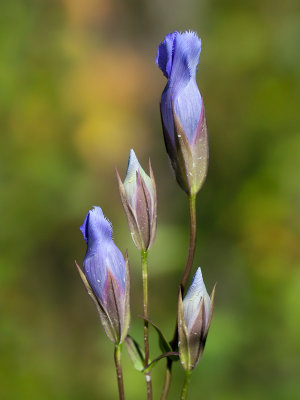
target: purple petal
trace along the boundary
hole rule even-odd
[[[162,71],[165,77],[169,79],[171,72],[172,68],[173,56],[173,51],[174,47],[175,39],[178,33],[177,31],[172,32],[174,33],[169,33],[161,43],[158,48],[156,59],[155,61],[156,63]]]
[[[95,207],[89,211],[80,229],[86,242],[90,248],[91,244],[98,240],[107,240],[111,239],[112,233],[112,229],[110,221],[105,218],[103,213],[100,207]]]
[[[116,279],[124,290],[125,290],[126,277],[126,270],[125,261],[123,256],[121,252],[112,240],[111,241],[107,246],[107,253],[106,260],[109,268],[112,274]]]
[[[84,271],[86,277],[93,290],[100,301],[102,303],[107,296],[106,290],[110,290],[106,286],[108,268],[110,270],[113,277],[122,289],[123,296],[125,292],[126,274],[125,262],[122,254],[115,244],[112,241],[105,246],[101,246],[101,243],[98,244],[96,251],[94,254],[86,256],[83,263]]]
[[[197,67],[201,50],[201,41],[195,32],[185,32],[176,36],[174,52],[171,75],[170,76],[171,85],[174,86],[174,92],[182,90],[182,88],[186,86],[190,80],[196,78]]]
[[[107,276],[107,270],[106,266],[105,259],[101,253],[97,252],[94,255],[86,256],[83,263],[84,271],[86,277],[95,294],[101,303],[103,297],[102,295],[106,280]]]
[[[84,239],[87,243],[88,241],[88,231],[87,227],[88,227],[90,211],[89,211],[85,218],[83,223],[80,228],[81,231]]]
[[[174,99],[174,106],[175,112],[181,124],[190,144],[192,145],[194,141],[195,134],[197,133],[197,128],[200,119],[202,107],[202,101],[200,93],[197,85],[195,80],[191,79],[188,84]]]
[[[174,105],[175,111],[190,143],[192,143],[195,135],[201,114],[202,106],[202,99],[196,81],[196,77],[197,67],[201,50],[201,41],[195,32],[185,32],[183,33],[177,33],[173,38],[173,46],[171,56],[170,53],[170,45],[167,47],[167,37],[161,44],[164,53],[159,50],[158,54],[162,52],[161,61],[158,65],[164,73],[163,65],[168,66],[168,71],[165,69],[168,75],[165,74],[169,79],[161,99],[161,108],[164,125],[166,130],[169,134],[172,141],[174,144],[174,128],[172,110],[172,100]],[[166,55],[168,53],[168,61],[165,63]]]
[[[89,283],[100,300],[101,302],[104,297],[104,293],[103,293],[107,276],[107,270],[109,269],[112,275],[118,282],[121,288],[125,291],[126,273],[125,261],[123,255],[113,241],[112,236],[112,227],[110,222],[105,217],[100,207],[94,207],[94,209],[89,211],[80,229],[81,229],[84,238],[87,242],[87,250],[83,264],[84,272]]]

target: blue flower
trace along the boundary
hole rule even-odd
[[[102,323],[109,338],[116,343],[122,342],[128,333],[130,315],[129,308],[129,276],[128,263],[112,239],[112,228],[111,224],[105,217],[100,207],[94,207],[94,209],[89,211],[80,229],[87,244],[87,249],[83,264],[83,273],[80,269],[81,275],[89,293],[93,299],[97,307]]]
[[[177,31],[168,34],[164,40],[160,45],[157,53],[156,62],[168,80],[167,84],[162,94],[161,103],[161,109],[164,123],[167,131],[173,143],[175,143],[174,136],[174,127],[172,107],[171,102],[173,102],[175,112],[185,132],[190,144],[192,144],[196,133],[200,118],[202,109],[202,99],[196,81],[196,77],[197,67],[201,50],[201,41],[195,32],[189,32],[179,33]]]
[[[180,33],[176,31],[167,35],[158,48],[156,62],[168,81],[161,97],[160,108],[166,148],[179,184],[188,194],[195,194],[200,190],[206,175],[208,163],[208,141],[206,123],[203,101],[196,82],[197,67],[201,50],[201,41],[195,32],[188,32]]]

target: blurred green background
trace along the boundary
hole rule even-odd
[[[159,203],[157,240],[150,254],[150,316],[171,337],[175,320],[177,287],[185,261],[188,242],[187,206],[186,196],[176,185],[165,153],[159,114],[159,100],[166,81],[154,62],[157,46],[169,31],[195,29],[203,40],[197,82],[205,103],[210,137],[210,165],[207,180],[198,197],[198,239],[194,268],[201,264],[208,292],[218,282],[215,313],[204,356],[193,375],[189,399],[226,400],[254,399],[293,400],[300,397],[299,365],[300,345],[300,272],[299,268],[300,192],[299,180],[300,162],[300,8],[298,0],[234,0],[163,0],[11,0],[0,4],[0,116],[1,120],[0,147],[0,241],[0,399],[110,400],[118,398],[112,356],[113,348],[100,325],[95,308],[85,291],[74,266],[74,259],[81,263],[86,249],[79,228],[87,211],[94,205],[100,205],[113,224],[115,241],[122,251],[129,248],[132,276],[132,334],[142,343],[141,280],[138,253],[131,242],[117,190],[114,167],[124,176],[129,150],[133,146],[143,166],[151,158],[157,182]],[[143,375],[133,369],[124,351],[125,388],[129,400],[145,399]],[[159,398],[165,362],[161,361],[153,373],[155,398]],[[177,399],[183,376],[178,362],[169,399]],[[151,331],[152,358],[158,354],[155,332]]]

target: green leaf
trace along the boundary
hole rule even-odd
[[[163,353],[172,353],[173,351],[173,350],[170,344],[166,339],[162,332],[158,326],[154,324],[151,320],[142,316],[142,318],[150,324],[156,331],[158,335],[159,339],[159,344],[160,348]],[[173,361],[177,361],[178,359],[178,357],[176,357],[173,355],[170,356],[170,357]]]
[[[171,351],[172,352],[167,352],[163,354],[162,354],[156,358],[151,362],[148,364],[144,370],[145,371],[147,371],[153,368],[159,360],[160,360],[167,357],[171,358],[174,362],[175,361],[179,360],[179,354],[180,353]]]
[[[130,335],[127,335],[126,339],[125,340],[126,347],[130,358],[133,364],[135,369],[142,372],[144,371],[145,360],[144,353],[143,349],[140,346]]]

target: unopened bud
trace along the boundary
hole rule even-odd
[[[149,249],[153,243],[156,233],[157,202],[156,195],[156,186],[150,162],[149,165],[150,176],[147,175],[139,163],[133,150],[131,150],[128,163],[128,167],[125,179],[123,184],[117,171],[117,177],[120,195],[124,210],[125,211],[133,241],[137,248],[145,251]]]
[[[89,294],[93,300],[99,313],[101,321],[106,333],[110,340],[117,344],[123,343],[128,333],[130,320],[129,291],[130,282],[128,260],[126,253],[125,259],[120,251],[113,241],[112,236],[112,227],[110,223],[104,216],[100,207],[94,207],[94,209],[88,212],[83,224],[80,229],[87,244],[87,249],[83,264],[83,270],[76,264],[82,280]]]
[[[212,317],[213,311],[215,288],[214,287],[210,298],[206,290],[200,267],[199,267],[194,276],[193,281],[183,301],[182,300],[182,293],[179,294],[178,307],[178,343],[180,359],[182,365],[185,370],[189,371],[195,368],[201,357],[205,344]]]

